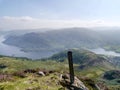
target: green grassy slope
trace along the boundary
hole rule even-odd
[[[73,60],[74,64],[78,64],[80,66],[79,69],[83,69],[93,67],[100,67],[110,70],[108,69],[112,69],[115,67],[108,61],[110,60],[106,60],[108,59],[103,56],[99,55],[98,55],[90,51],[82,49],[71,49],[70,51],[74,52],[73,53]],[[56,60],[57,61],[61,61],[61,62],[67,59],[67,50],[65,51],[63,51],[59,53],[53,55],[52,57],[48,58],[49,59]]]
[[[1,66],[5,66],[6,67],[1,67],[0,70],[0,78],[1,78],[1,75],[5,74],[9,75],[10,79],[10,80],[6,78],[2,80],[3,79],[0,79],[0,86],[0,90],[30,90],[28,89],[33,90],[57,90],[62,87],[59,83],[59,79],[60,73],[62,73],[66,71],[68,71],[68,64],[67,66],[64,62],[64,64],[60,62],[52,61],[35,61],[23,59],[14,58],[8,57],[0,57],[0,64]],[[18,76],[13,76],[14,73],[18,73],[23,71],[27,69],[33,69],[37,70],[35,69],[48,70],[53,70],[56,72],[49,75],[41,77],[36,75],[37,74],[29,73],[31,74],[26,74],[24,75],[28,77],[26,77],[22,78]]]
[[[31,74],[29,74],[28,77],[24,78],[17,78],[17,79],[13,81],[1,82],[0,85],[0,90],[57,90],[62,87],[59,83],[58,85],[59,81],[59,76],[54,74],[48,75],[49,76],[38,77]]]
[[[29,89],[34,90],[40,90],[40,88],[43,90],[57,90],[61,88],[62,86],[58,84],[59,80],[59,77],[61,73],[67,73],[69,72],[68,68],[68,64],[66,54],[66,52],[62,52],[64,53],[61,53],[54,55],[51,57],[45,60],[35,60],[35,61],[23,58],[16,58],[10,57],[0,56],[0,74],[5,74],[12,75],[12,80],[0,80],[0,90],[25,90]],[[101,77],[106,71],[114,69],[115,68],[111,65],[110,67],[110,63],[106,61],[105,60],[104,58],[93,53],[85,50],[86,51],[73,50],[73,55],[76,60],[74,64],[75,75],[80,78],[84,81],[83,77],[84,78],[89,78],[91,79],[90,82],[91,84],[91,80],[93,80],[96,84],[100,79],[101,81]],[[23,78],[17,76],[13,76],[14,73],[17,72],[21,72],[27,69],[31,69],[38,70],[36,69],[47,70],[52,70],[56,72],[46,76],[40,77],[35,75],[37,74],[29,73],[31,74],[25,74],[28,76]],[[81,65],[85,65],[85,68],[80,68]],[[113,84],[111,84],[112,88],[117,86]],[[90,85],[86,84],[86,86],[92,88]],[[85,83],[89,83],[86,79]],[[89,89],[92,90],[97,90],[95,89]],[[89,63],[91,62],[95,64],[93,64]]]
[[[7,57],[3,57],[1,58],[0,59],[0,65],[2,65],[6,66],[6,68],[2,68],[2,70],[0,67],[0,71],[1,73],[4,72],[2,73],[6,72],[11,73],[17,71],[19,71],[27,69],[34,69],[39,68],[49,70],[63,71],[68,70],[68,66],[67,65],[62,63],[62,62],[53,61],[51,60],[47,61],[43,61],[37,60],[38,61],[24,59],[20,59],[16,58],[18,59],[14,58]]]

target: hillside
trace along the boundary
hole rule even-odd
[[[0,90],[31,90],[41,90],[39,89],[46,90],[58,90],[63,87],[59,84],[59,77],[61,73],[67,71],[68,69],[68,67],[64,67],[67,65],[63,63],[58,63],[55,61],[33,61],[28,59],[22,58],[17,58],[1,56],[0,59]],[[48,73],[48,75],[42,76],[36,73],[39,71],[46,72]]]
[[[92,66],[99,66],[110,69],[111,67],[112,69],[112,64],[108,61],[110,60],[106,60],[108,59],[103,57],[105,56],[98,55],[90,51],[82,49],[71,49],[70,51],[74,52],[73,53],[73,61],[75,64],[79,64],[81,66],[79,68],[81,69],[88,68]],[[67,51],[68,50],[64,51],[63,51],[59,53],[55,54],[49,58],[48,59],[60,61],[63,61],[67,59],[67,54],[66,56]]]
[[[30,32],[30,29],[29,32],[20,32],[24,34],[17,34],[15,36],[15,33],[9,33],[7,37],[6,35],[6,40],[3,42],[6,44],[15,46],[19,47],[24,51],[30,52],[35,51],[33,52],[48,51],[60,51],[65,49],[76,48],[99,48],[99,47],[103,48],[107,50],[112,50],[116,52],[120,52],[120,41],[119,37],[120,38],[119,34],[120,34],[119,30],[116,30],[114,31],[110,29],[111,30],[102,31],[98,30],[93,30],[85,28],[65,28],[67,29],[53,30],[52,30],[44,32],[38,32],[39,30],[38,31]],[[21,42],[21,44],[18,43]],[[15,32],[17,33],[17,31]]]
[[[65,87],[61,86],[64,85],[59,83],[64,83],[64,81],[60,81],[60,75],[63,74],[67,74],[69,70],[68,69],[68,64],[65,62],[59,62],[48,60],[50,61],[33,61],[26,59],[17,58],[7,57],[2,56],[1,58],[0,56],[0,66],[1,64],[0,71],[0,89],[3,90],[17,90],[15,89],[22,90],[41,90],[39,89],[46,90],[59,90],[64,89],[66,90]],[[94,85],[98,83],[96,81],[95,83],[93,79],[85,78],[79,74],[76,73],[76,76],[82,81],[80,81],[82,86],[84,85],[87,87],[85,88],[90,88],[90,90],[97,90],[99,89]],[[44,72],[43,73],[41,77],[41,73],[40,74],[37,72]],[[83,89],[81,90],[85,90],[87,89]],[[81,83],[85,82],[84,83],[84,84]],[[107,88],[104,84],[103,86],[105,86]],[[44,75],[45,73],[45,77]]]
[[[120,79],[120,71],[118,70],[111,70],[113,71],[109,71],[104,74],[103,78],[108,80],[119,79]]]
[[[26,59],[17,58],[7,57],[1,56],[0,59],[0,66],[1,64],[0,71],[0,89],[3,90],[17,90],[15,89],[22,90],[41,90],[39,89],[46,90],[57,90],[66,89],[60,84],[59,83],[60,79],[60,75],[63,74],[68,73],[68,67],[67,63],[62,62],[50,61],[33,61]],[[94,90],[94,87],[90,86],[88,82],[88,85],[86,80],[86,86],[88,86]],[[37,72],[43,72],[44,74],[39,73]],[[83,80],[84,82],[84,79],[80,79]],[[93,81],[94,80],[90,81],[93,82]],[[61,83],[63,82],[62,80]],[[84,90],[83,88],[82,90]],[[95,86],[95,83],[94,84]]]
[[[36,32],[29,33],[22,35],[17,36],[13,35],[12,37],[12,35],[8,37],[7,38],[4,42],[6,44],[12,45],[22,48],[23,51],[30,51],[32,48],[32,51],[42,51],[40,50],[49,51],[47,50],[53,51],[51,50],[55,51],[58,51],[63,50],[69,48],[74,48],[89,47],[89,48],[101,46],[102,43],[103,45],[103,42],[98,34],[98,33],[95,32],[88,29],[82,28],[67,28],[69,29],[65,29],[50,31],[39,33],[34,33]],[[18,43],[21,42],[21,44]]]
[[[29,59],[23,58],[16,58],[10,57],[0,56],[0,88],[3,90],[16,90],[16,88],[19,88],[19,90],[30,90],[28,89],[35,90],[41,90],[39,89],[46,90],[58,90],[64,88],[60,83],[59,85],[60,76],[61,74],[65,74],[65,75],[69,73],[68,64],[66,55],[66,51],[65,51],[58,53],[47,59],[37,60],[34,61]],[[102,83],[99,79],[105,72],[109,70],[113,69],[115,68],[109,65],[110,63],[105,60],[104,58],[86,50],[79,50],[73,49],[73,54],[74,60],[76,57],[76,60],[74,64],[75,74],[84,84],[85,86],[91,90],[98,90],[96,86],[95,87],[96,83],[99,87],[104,88],[102,87],[107,88],[105,84]],[[44,77],[43,75],[42,77],[38,75],[38,71],[42,71],[42,72],[46,73]],[[82,65],[86,65],[86,67],[81,69],[80,66]],[[93,64],[89,64],[89,62],[95,63]],[[103,62],[104,60],[104,64]]]

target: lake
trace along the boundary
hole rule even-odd
[[[120,53],[117,53],[113,51],[106,51],[105,49],[101,48],[97,48],[95,49],[88,49],[91,51],[97,54],[101,54],[111,56],[120,56]]]
[[[33,59],[39,59],[48,57],[53,55],[54,54],[56,53],[54,52],[49,52],[51,51],[47,52],[42,52],[44,51],[40,52],[25,52],[20,50],[22,49],[14,46],[4,44],[3,42],[5,39],[3,34],[1,37],[0,35],[0,55],[12,56],[17,57],[25,57]],[[107,51],[102,48],[99,48],[95,49],[87,49],[97,54],[111,55],[114,56],[120,56],[120,53],[117,53],[113,51]]]
[[[33,59],[38,59],[48,57],[54,54],[56,52],[24,52],[20,50],[22,49],[14,46],[4,44],[3,42],[5,39],[3,34],[1,37],[0,35],[0,55],[12,56],[17,57],[25,57]]]

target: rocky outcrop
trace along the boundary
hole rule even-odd
[[[83,82],[79,80],[75,75],[74,79],[75,79],[73,84],[70,83],[70,78],[69,74],[62,75],[61,73],[60,79],[60,83],[61,85],[69,90],[89,90],[83,83]]]
[[[96,86],[98,90],[110,90],[102,83],[98,83],[94,86]]]
[[[45,76],[45,73],[43,71],[39,71],[37,74],[41,76]]]

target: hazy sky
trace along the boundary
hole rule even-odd
[[[0,0],[0,29],[8,30],[11,29],[24,29],[43,28],[55,28],[74,27],[88,27],[115,26],[120,26],[120,0]]]

